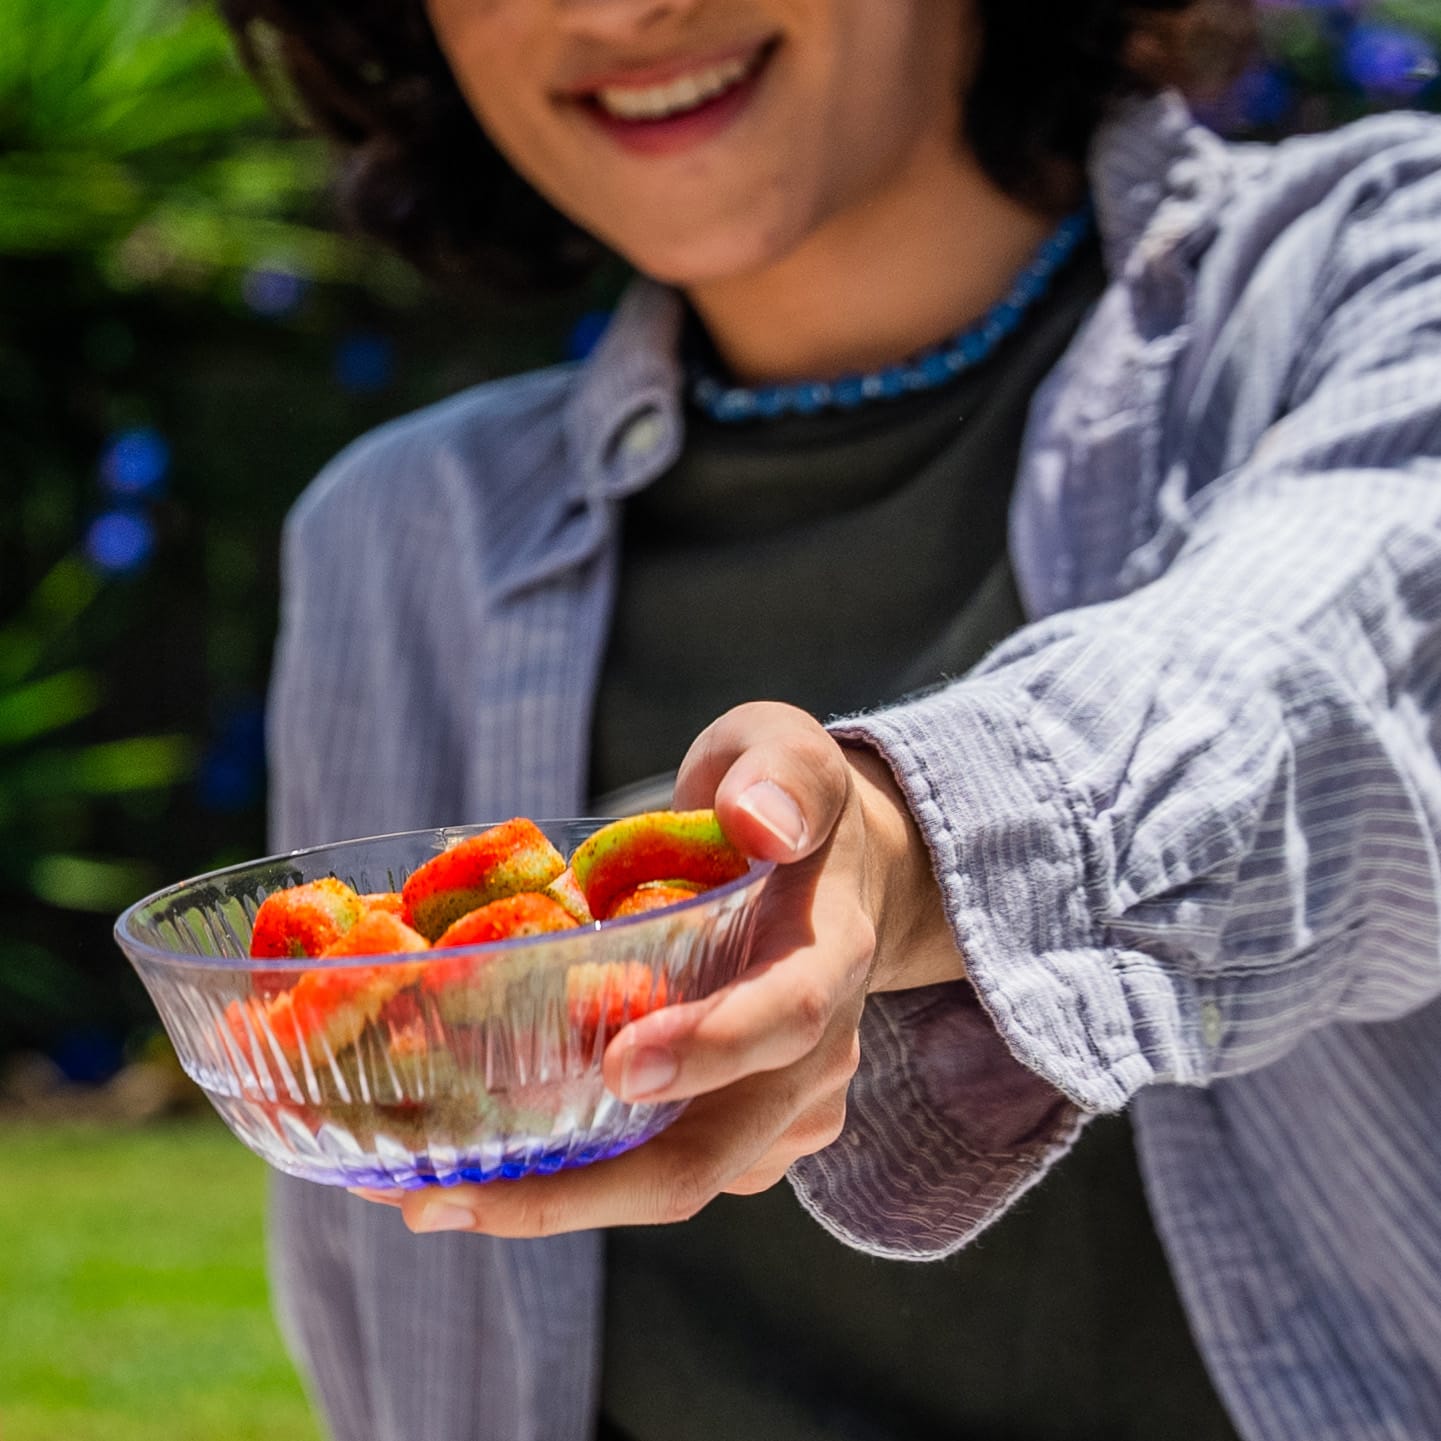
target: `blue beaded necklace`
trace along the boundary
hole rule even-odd
[[[865,374],[848,375],[829,381],[808,381],[750,387],[731,385],[709,373],[692,374],[689,393],[692,403],[716,422],[737,423],[791,415],[810,415],[827,409],[851,411],[872,401],[892,399],[936,388],[985,361],[1019,326],[1026,313],[1048,293],[1052,283],[1093,230],[1093,213],[1089,204],[1066,219],[1037,252],[1005,298],[992,307],[982,319],[944,343],[903,362]]]

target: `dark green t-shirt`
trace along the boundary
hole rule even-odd
[[[1233,1435],[1196,1354],[1145,1204],[1126,1121],[1095,1121],[1058,1171],[966,1251],[934,1264],[882,1262],[846,1249],[805,1216],[786,1185],[754,1198],[722,1197],[683,1226],[617,1229],[608,1236],[601,1437],[622,1441],[1157,1441],[1232,1441]],[[685,453],[673,470],[626,503],[619,588],[593,729],[592,792],[599,796],[676,768],[694,734],[731,705],[756,698],[789,701],[822,718],[876,706],[964,672],[1023,621],[1006,557],[1007,512],[1029,401],[1104,283],[1094,250],[1071,266],[1050,298],[992,361],[941,390],[854,412],[730,427],[690,416]]]

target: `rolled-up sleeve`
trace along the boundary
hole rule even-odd
[[[916,1123],[893,1087],[858,1078],[849,1126],[862,1141],[801,1163],[792,1177],[810,1208],[853,1244],[890,1254],[939,1254],[966,1241],[1019,1191],[1001,1175],[1007,1152],[1028,1157],[1018,1184],[1028,1184],[1066,1145],[1083,1113],[1118,1109],[1150,1083],[1204,1085],[1270,1064],[1310,1031],[1336,1022],[1388,1020],[1417,1008],[1441,992],[1441,772],[1437,701],[1441,694],[1441,172],[1351,225],[1328,268],[1307,353],[1297,359],[1287,406],[1252,453],[1189,498],[1183,537],[1159,577],[1115,600],[1059,614],[1023,630],[966,679],[913,702],[836,727],[845,740],[872,745],[887,759],[923,832],[973,990],[1010,1057],[1064,1102],[1039,1132],[1020,1108],[1010,1143],[996,1145],[979,1216],[959,1214],[952,1189],[977,1173],[963,1126],[951,1124],[953,1158],[940,1154],[946,1119],[967,1109],[941,1053],[972,1038],[962,987],[950,999],[955,1025],[902,1026],[879,1062],[929,1096],[924,1146],[945,1184],[902,1183],[884,1215],[861,1180],[866,1137]]]

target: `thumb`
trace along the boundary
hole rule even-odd
[[[683,809],[713,804],[726,837],[749,856],[785,863],[804,859],[823,845],[829,837],[849,795],[850,775],[840,747],[814,718],[793,706],[759,701],[732,709],[706,729],[691,747],[677,777],[676,804]]]

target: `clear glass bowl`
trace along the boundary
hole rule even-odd
[[[243,1143],[282,1172],[331,1185],[406,1188],[545,1173],[618,1155],[655,1135],[678,1116],[685,1103],[631,1104],[617,1099],[602,1083],[601,1058],[608,1040],[635,1015],[659,1003],[697,999],[728,983],[746,966],[758,898],[772,866],[755,862],[746,876],[665,910],[569,931],[366,963],[354,959],[255,961],[246,954],[256,908],[274,890],[333,875],[362,893],[399,890],[407,876],[429,857],[486,827],[470,826],[361,839],[251,862],[180,883],[135,904],[116,922],[116,940],[142,977],[185,1069]],[[563,855],[606,821],[594,819],[537,822]],[[305,972],[315,1008],[274,1014],[265,999],[293,986]]]

